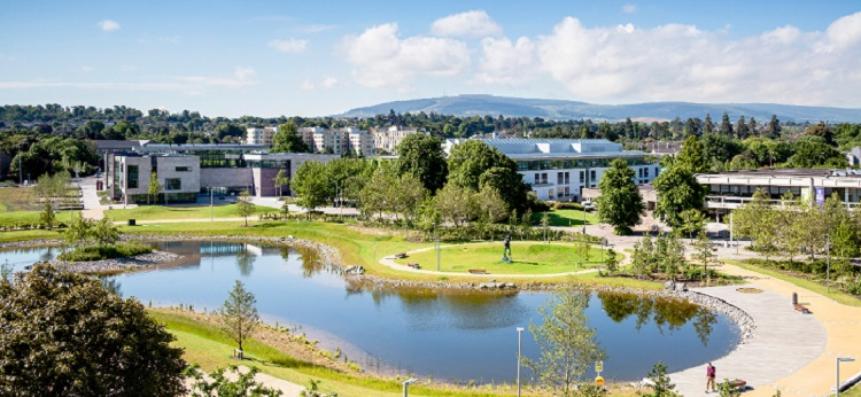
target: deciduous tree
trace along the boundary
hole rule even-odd
[[[601,221],[611,224],[614,228],[616,234],[623,235],[630,234],[632,227],[640,223],[640,218],[645,209],[640,193],[634,181],[634,172],[623,159],[616,159],[611,162],[610,166],[604,173],[599,184],[601,195],[597,200],[598,214]]]
[[[221,321],[224,328],[228,335],[237,343],[239,351],[243,351],[244,343],[249,339],[259,323],[259,316],[256,307],[256,300],[254,296],[251,292],[246,290],[242,282],[236,280],[233,288],[229,294],[220,311]]]

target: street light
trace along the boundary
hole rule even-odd
[[[417,381],[413,378],[409,378],[402,383],[403,387],[403,397],[408,397],[409,387],[409,385]]]
[[[836,359],[836,380],[835,393],[835,397],[838,397],[840,392],[840,362],[853,362],[856,360],[852,357],[839,357],[839,355]]]
[[[522,327],[516,327],[517,337],[517,369],[516,374],[517,392],[517,396],[520,397],[521,395],[521,382],[520,378],[521,360],[521,351],[522,333],[525,329]]]

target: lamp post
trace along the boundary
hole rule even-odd
[[[403,388],[403,397],[408,397],[409,389],[409,385],[415,382],[417,380],[413,378],[410,378],[402,382]]]
[[[210,199],[210,221],[213,222],[214,220],[214,216],[213,212],[214,210],[214,198],[213,193],[212,186],[209,187]]]
[[[516,374],[517,392],[517,396],[520,397],[521,395],[521,381],[520,377],[521,369],[521,356],[522,334],[525,328],[521,327],[516,327],[517,337],[517,367]]]
[[[835,393],[835,397],[839,397],[840,389],[840,366],[841,362],[852,362],[856,360],[852,357],[836,357],[836,378]]]

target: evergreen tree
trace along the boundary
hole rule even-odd
[[[237,344],[241,352],[245,343],[258,325],[260,320],[256,307],[256,299],[252,293],[246,290],[243,284],[238,280],[236,280],[233,288],[229,294],[220,311],[222,324],[225,330],[228,334]]]
[[[661,172],[653,182],[658,198],[654,213],[674,228],[679,227],[682,223],[681,212],[690,209],[702,209],[706,192],[704,188],[698,183],[694,174],[688,166],[678,164],[674,164]]]
[[[770,119],[765,130],[767,138],[776,139],[780,137],[782,129],[779,120],[775,114],[773,114]]]
[[[759,127],[755,117],[751,116],[748,125],[748,134],[752,136],[759,135]]]
[[[733,128],[729,117],[727,113],[725,111],[722,115],[719,130],[720,133],[726,135],[732,135],[733,133]]]
[[[709,113],[705,116],[704,125],[704,134],[708,134],[714,132],[714,124]]]
[[[615,159],[610,163],[610,167],[606,170],[599,183],[601,194],[597,200],[598,212],[601,221],[613,225],[616,234],[623,235],[630,234],[632,227],[640,223],[640,217],[645,209],[640,193],[634,181],[635,173],[623,159]]]
[[[748,126],[746,122],[745,118],[742,114],[737,120],[735,131],[736,135],[739,139],[746,139],[749,134]]]

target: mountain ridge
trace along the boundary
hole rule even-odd
[[[752,117],[765,121],[775,113],[781,121],[810,122],[826,121],[831,122],[861,122],[861,109],[836,107],[792,105],[772,103],[702,103],[678,101],[652,102],[608,105],[569,100],[511,97],[482,94],[467,94],[463,95],[413,99],[385,102],[373,105],[351,109],[339,115],[346,117],[370,117],[380,114],[386,114],[391,110],[400,113],[415,113],[422,112],[461,116],[490,115],[494,117],[500,115],[514,117],[538,117],[555,120],[586,119],[616,121],[628,118],[644,120],[670,120],[676,117],[683,119],[694,117],[702,118],[709,113],[715,122],[719,122],[722,113],[727,112],[733,121],[739,116]]]

